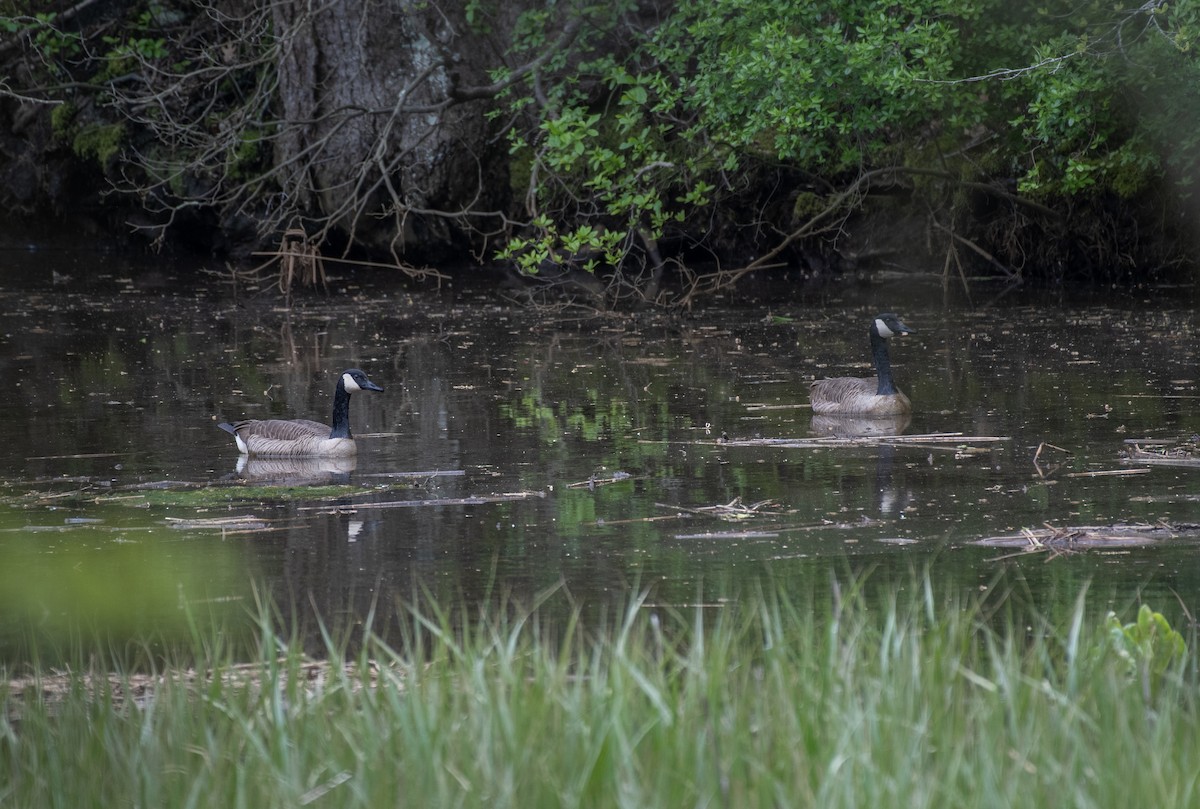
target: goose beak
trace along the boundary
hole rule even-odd
[[[369,380],[364,380],[360,385],[362,390],[378,392],[384,392],[384,388]]]

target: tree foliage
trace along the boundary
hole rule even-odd
[[[1153,0],[1129,9],[1104,0],[1050,0],[1028,5],[994,0],[850,0],[837,4],[775,0],[678,0],[674,3],[444,2],[384,10],[355,0],[334,0],[308,15],[287,2],[181,4],[168,0],[140,0],[122,5],[122,16],[83,20],[84,2],[57,14],[8,0],[0,58],[20,67],[0,83],[0,109],[21,128],[31,107],[57,107],[45,120],[81,159],[96,161],[114,187],[139,200],[161,237],[180,216],[206,217],[225,232],[251,224],[260,241],[299,230],[316,246],[330,239],[398,254],[420,240],[470,249],[477,258],[510,261],[531,277],[576,270],[605,277],[608,296],[684,304],[760,268],[803,260],[808,248],[840,256],[847,222],[869,210],[881,191],[902,195],[950,263],[970,254],[1011,275],[1091,266],[1109,278],[1184,260],[1200,171],[1200,68],[1194,55],[1200,2]],[[328,49],[352,38],[361,72]],[[1152,222],[1164,231],[1144,243],[1129,240]],[[684,285],[666,296],[663,276],[672,267]],[[402,48],[409,54],[396,61],[368,58]],[[491,65],[490,77],[470,72],[482,61]]]
[[[963,189],[998,200],[1008,213],[1005,227],[986,246],[1008,266],[1026,263],[1017,233],[1028,212],[1040,212],[1042,230],[1054,224],[1049,208],[1094,213],[1134,203],[1160,216],[1190,199],[1197,178],[1196,117],[1200,110],[1192,43],[1197,4],[1150,3],[1123,11],[1102,0],[1014,4],[995,1],[882,3],[874,0],[829,4],[736,0],[683,0],[623,58],[601,57],[559,77],[541,108],[518,98],[513,107],[540,113],[535,123],[513,135],[521,154],[531,155],[536,170],[530,172],[531,233],[510,244],[509,252],[529,271],[576,253],[629,263],[634,240],[617,241],[610,229],[703,242],[722,213],[755,211],[764,218],[753,228],[778,244],[798,234],[806,238],[832,233],[860,206],[870,181],[908,174],[942,231],[954,232],[977,203]],[[772,210],[761,194],[766,166],[816,195],[798,194]],[[1082,216],[1066,238],[1111,259],[1115,233],[1089,228]],[[580,217],[592,228],[594,253],[579,249]],[[574,228],[565,240],[563,222]]]

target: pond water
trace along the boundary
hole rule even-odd
[[[1196,333],[1200,322],[1187,301],[1122,297],[1121,306],[1032,304],[1012,295],[975,307],[935,285],[904,280],[689,313],[596,318],[532,312],[501,300],[498,292],[369,288],[338,282],[330,295],[306,294],[286,307],[276,293],[236,289],[215,276],[199,288],[122,264],[80,261],[51,277],[45,257],[27,256],[0,293],[0,444],[0,553],[5,610],[47,627],[76,608],[101,621],[137,623],[179,604],[248,603],[247,583],[335,623],[420,594],[471,603],[501,593],[528,604],[550,589],[582,604],[621,605],[636,591],[658,604],[723,603],[765,578],[802,593],[870,571],[869,582],[910,581],[914,569],[953,589],[1015,592],[1040,605],[1070,604],[1086,587],[1094,609],[1126,609],[1136,602],[1200,612],[1196,536],[1186,530],[1141,546],[996,548],[975,541],[1046,527],[1200,523],[1196,468],[1170,465],[1138,466],[1121,459],[1130,439],[1187,440],[1200,428]],[[962,434],[952,441],[779,446],[742,439],[808,439],[814,435],[806,385],[817,376],[869,375],[867,328],[873,313],[896,310],[917,333],[891,343],[894,374],[915,405],[904,435]],[[268,415],[327,419],[339,370],[361,366],[386,392],[354,396],[350,417],[361,451],[350,467],[318,470],[238,467],[238,452],[216,421]],[[280,487],[311,474],[338,489]]]

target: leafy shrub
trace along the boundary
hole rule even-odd
[[[1181,634],[1172,628],[1166,618],[1146,605],[1141,605],[1135,622],[1123,624],[1114,612],[1109,612],[1105,620],[1111,649],[1127,666],[1130,677],[1140,676],[1149,693],[1154,693],[1171,666],[1187,656],[1187,646]]]

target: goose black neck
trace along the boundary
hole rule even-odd
[[[890,365],[890,359],[886,339],[880,336],[876,328],[872,325],[870,335],[873,358],[878,380],[877,395],[883,396],[896,394],[898,392],[892,377]]]
[[[332,427],[330,439],[345,438],[352,438],[349,420],[349,411],[350,393],[345,389],[344,380],[339,379],[335,393],[332,416]]]

